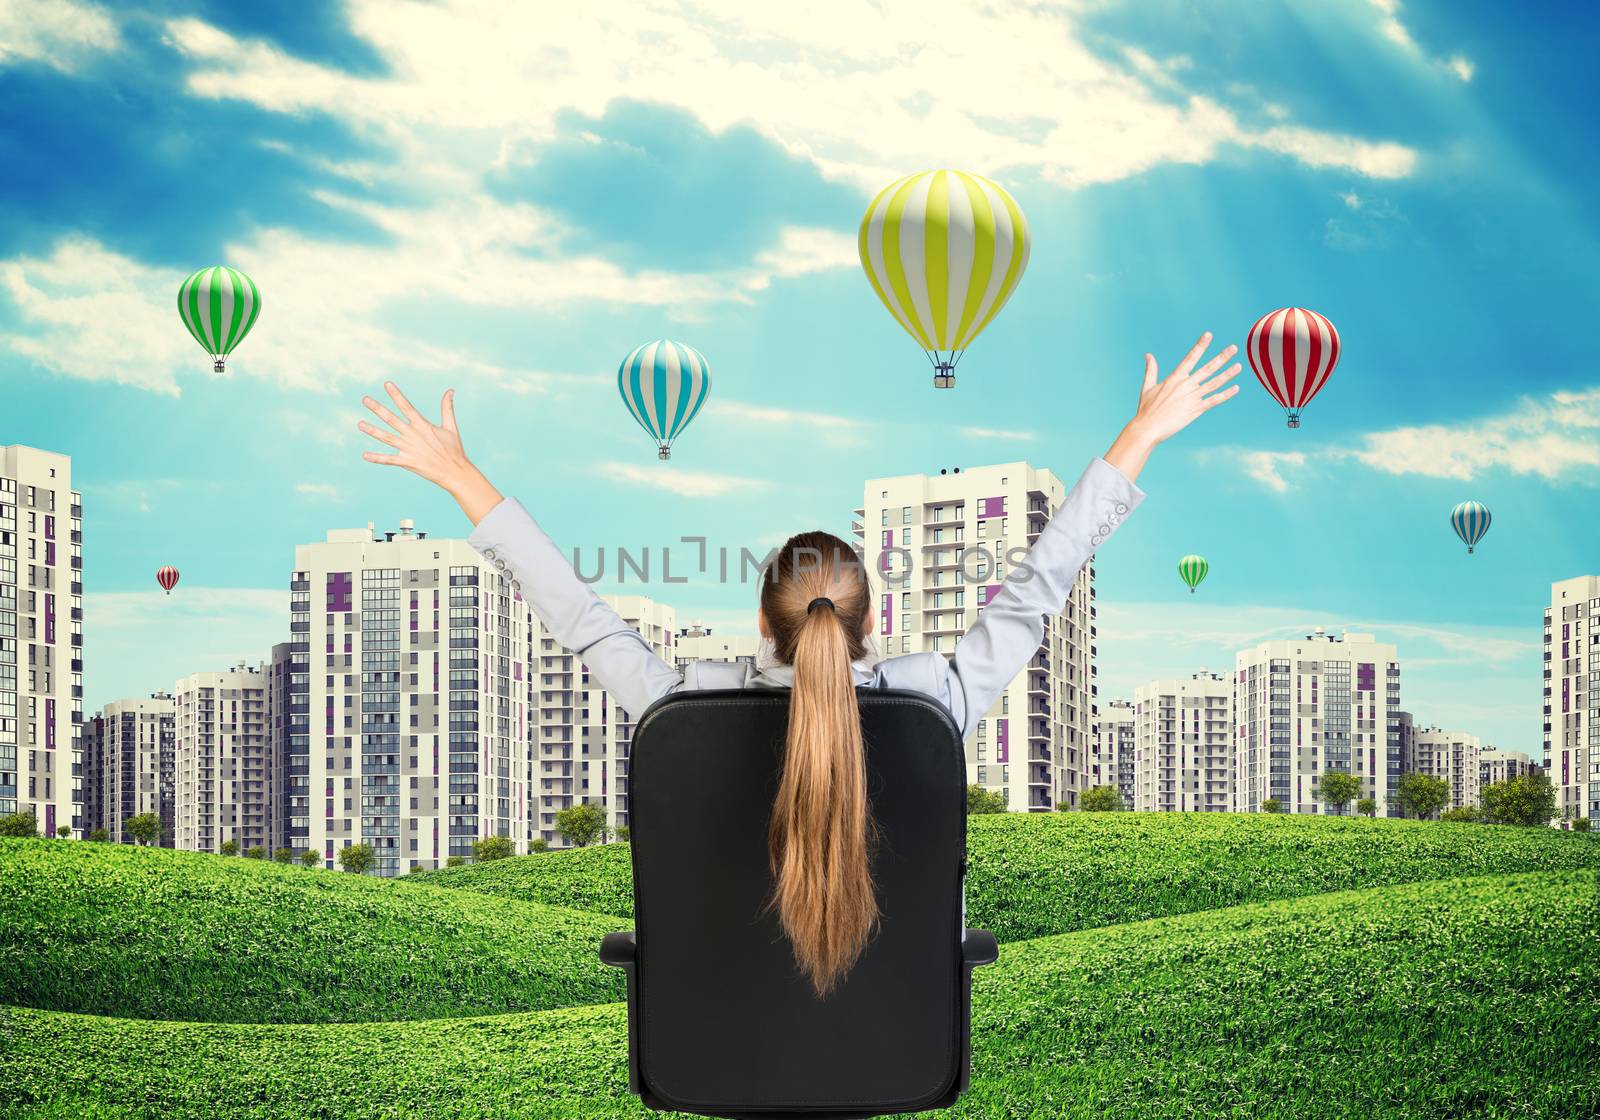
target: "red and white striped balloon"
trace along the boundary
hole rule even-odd
[[[156,573],[157,582],[169,596],[171,590],[177,583],[179,579],[179,572],[175,567],[163,566]]]
[[[1319,313],[1303,308],[1289,307],[1275,310],[1259,318],[1249,333],[1247,347],[1249,361],[1259,381],[1287,412],[1289,428],[1299,428],[1299,412],[1322,388],[1331,376],[1340,356],[1340,335],[1330,321]]]

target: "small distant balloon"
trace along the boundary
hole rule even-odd
[[[1181,559],[1178,566],[1180,577],[1187,586],[1192,594],[1200,583],[1205,579],[1209,569],[1208,561],[1203,557],[1197,554],[1188,554]]]
[[[225,359],[250,331],[259,315],[262,301],[255,283],[240,271],[224,266],[214,266],[194,272],[180,286],[178,306],[183,323],[195,339],[213,358],[214,372],[225,372]]]
[[[1482,539],[1490,527],[1492,519],[1489,509],[1477,501],[1462,501],[1455,507],[1450,516],[1451,525],[1457,535],[1467,546],[1467,554],[1473,554],[1476,543]]]
[[[621,362],[618,373],[618,391],[633,417],[657,443],[659,460],[669,460],[671,445],[695,417],[705,402],[711,383],[708,362],[698,350],[680,343],[661,339],[638,346]]]
[[[883,189],[870,205],[859,227],[858,250],[861,263],[880,301],[929,356],[936,388],[953,388],[955,367],[966,347],[988,326],[1013,294],[1028,264],[1031,234],[1023,212],[1009,192],[988,179],[964,171],[941,169],[905,176]]]
[[[1329,380],[1339,359],[1341,344],[1339,333],[1325,316],[1304,308],[1289,307],[1275,310],[1259,318],[1248,335],[1247,355],[1252,368],[1261,384],[1287,412],[1289,429],[1300,427],[1300,412]]]
[[[163,566],[156,572],[156,579],[158,583],[168,595],[179,580],[179,571],[173,566]]]

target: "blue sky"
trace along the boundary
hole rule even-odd
[[[1585,6],[1546,5],[1537,20],[1485,2],[1191,3],[821,3],[797,15],[733,2],[593,5],[553,18],[533,6],[452,0],[321,5],[169,2],[107,6],[57,0],[0,7],[0,440],[70,452],[86,507],[87,703],[167,686],[178,674],[261,653],[284,634],[292,547],[334,527],[412,518],[437,535],[465,535],[461,514],[417,479],[362,464],[358,398],[390,376],[430,406],[452,385],[469,450],[566,545],[660,547],[688,534],[764,548],[801,526],[845,530],[867,477],[1023,458],[1072,479],[1132,413],[1144,350],[1169,364],[1203,328],[1239,342],[1257,315],[1288,303],[1317,308],[1340,327],[1341,367],[1295,433],[1258,386],[1160,450],[1142,481],[1150,500],[1099,555],[1101,699],[1150,678],[1230,665],[1241,645],[1321,627],[1368,630],[1401,646],[1405,703],[1422,718],[1538,754],[1541,716],[1540,620],[1550,580],[1600,570],[1600,385],[1589,322],[1596,302],[1595,77],[1584,47],[1600,29]],[[855,261],[854,230],[873,190],[901,172],[957,166],[1003,181],[1030,216],[1033,258],[1014,299],[964,359],[955,392],[933,392],[924,359],[878,303]],[[614,366],[638,342],[664,335],[692,343],[713,362],[713,398],[664,468],[615,396]],[[219,378],[178,322],[172,297],[184,274],[215,262],[246,269],[264,292],[262,320]],[[752,589],[699,582],[642,590],[728,629],[749,627]],[[1469,559],[1445,519],[1468,496],[1492,507],[1495,527]],[[1189,597],[1174,567],[1191,550],[1212,561],[1202,593]],[[170,600],[152,582],[163,562],[185,573]]]

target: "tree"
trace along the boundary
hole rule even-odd
[[[1006,811],[1006,803],[1003,795],[998,791],[989,791],[980,785],[972,784],[967,787],[967,811],[969,815],[980,814],[1002,813]]]
[[[1573,818],[1572,825],[1574,831],[1587,833],[1591,831],[1591,819],[1588,817]]]
[[[541,853],[547,851],[549,847],[548,843],[543,837],[535,839],[530,842],[530,852]]]
[[[1278,798],[1266,798],[1261,803],[1261,811],[1270,814],[1282,813],[1282,805]]]
[[[617,841],[625,843],[631,842],[631,826],[619,826],[614,831],[614,836]]]
[[[413,862],[407,871],[407,875],[414,875],[422,872],[426,870],[419,862]]]
[[[1480,799],[1486,821],[1515,825],[1545,827],[1557,815],[1557,793],[1545,772],[1541,769],[1482,787]]]
[[[109,831],[103,828],[96,828],[89,833],[89,840],[97,842],[109,842]]]
[[[1126,808],[1120,790],[1115,785],[1100,785],[1088,789],[1081,795],[1079,808],[1084,812],[1124,811]]]
[[[604,840],[608,831],[604,809],[596,804],[587,802],[558,811],[556,815],[556,828],[574,847],[583,847],[595,842]]]
[[[318,853],[312,849],[308,848],[300,853],[298,858],[304,867],[311,868],[317,866],[322,860]]]
[[[71,827],[68,825],[62,825],[57,828],[56,833],[57,837],[63,839],[68,838],[71,834]]]
[[[159,840],[162,832],[161,818],[156,813],[142,813],[128,818],[125,823],[125,830],[134,840],[136,844],[145,845],[152,844]]]
[[[1425,819],[1442,810],[1449,802],[1451,794],[1449,783],[1443,778],[1418,772],[1409,772],[1401,776],[1394,800],[1401,811],[1421,819]]]
[[[1329,769],[1322,774],[1318,784],[1313,790],[1313,797],[1317,798],[1341,814],[1348,803],[1359,796],[1361,791],[1361,782],[1357,776],[1345,771]]]
[[[13,813],[0,818],[0,836],[9,837],[33,837],[38,835],[37,819],[32,811],[24,813]]]
[[[240,846],[237,840],[233,839],[229,839],[220,845],[219,850],[220,854],[227,856],[236,856],[239,852]]]
[[[273,851],[272,856],[273,861],[282,864],[287,864],[291,862],[294,857],[292,849],[287,847],[279,847]]]
[[[473,845],[474,858],[478,862],[488,862],[505,858],[515,854],[512,840],[506,836],[490,836],[475,841]]]
[[[1476,806],[1460,806],[1440,812],[1439,821],[1461,823],[1483,823],[1486,819],[1482,810]]]
[[[374,861],[374,851],[370,844],[362,843],[345,847],[338,853],[338,860],[341,866],[345,871],[356,874],[365,874],[371,867]]]
[[[244,854],[246,858],[264,860],[266,859],[267,855],[266,849],[261,846],[253,846],[246,850]]]
[[[465,857],[458,855],[449,855],[446,860],[446,867],[455,867],[465,865]]]
[[[1360,798],[1356,805],[1356,809],[1357,813],[1365,815],[1371,818],[1375,817],[1377,807],[1377,803],[1375,799],[1370,797]]]

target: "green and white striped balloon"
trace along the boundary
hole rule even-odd
[[[935,386],[951,388],[959,355],[996,316],[1019,284],[1031,251],[1029,229],[1021,208],[1005,190],[988,179],[962,171],[942,169],[910,175],[889,185],[872,201],[861,223],[858,247],[862,265],[877,295],[906,331],[927,351],[935,369]]]
[[[225,358],[249,333],[260,313],[261,297],[255,283],[240,271],[224,266],[213,266],[192,273],[179,288],[178,307],[184,324],[194,338],[213,358],[215,372],[225,372]]]
[[[1188,554],[1181,559],[1178,568],[1180,577],[1193,594],[1197,586],[1205,579],[1209,569],[1208,563],[1204,557],[1197,554]]]

